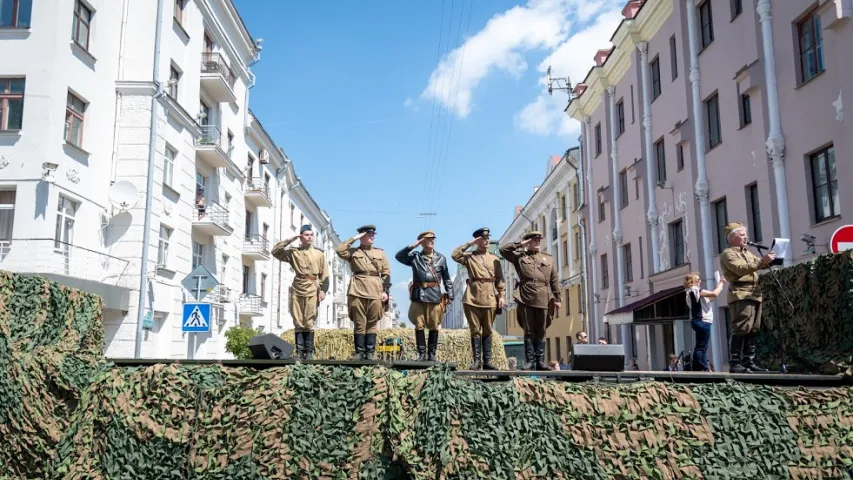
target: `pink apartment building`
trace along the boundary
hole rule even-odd
[[[775,237],[792,239],[787,266],[827,252],[829,238],[839,226],[853,223],[853,190],[842,179],[853,179],[853,130],[843,118],[843,100],[853,101],[853,0],[631,0],[623,10],[624,19],[611,38],[612,48],[598,50],[586,79],[576,85],[566,113],[582,122],[581,148],[586,181],[584,214],[588,260],[590,333],[625,345],[627,365],[635,358],[642,369],[663,369],[668,354],[692,351],[694,341],[681,285],[685,273],[697,270],[712,289],[720,251],[726,246],[721,227],[734,220],[747,224],[752,240],[769,245]],[[726,294],[717,299],[709,356],[718,371],[728,367]]]

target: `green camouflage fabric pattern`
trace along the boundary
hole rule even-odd
[[[815,373],[853,375],[853,250],[842,253],[821,255],[810,261],[761,275],[760,284],[763,292],[762,315],[762,329],[759,339],[758,358],[766,366],[778,369],[784,358],[791,372],[800,371]],[[793,306],[793,311],[786,298],[790,299]]]

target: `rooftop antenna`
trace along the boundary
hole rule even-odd
[[[574,96],[572,91],[573,89],[570,77],[567,76],[565,79],[561,78],[553,78],[551,72],[551,67],[549,64],[547,71],[547,76],[546,80],[547,84],[547,90],[549,95],[553,95],[553,90],[558,90],[565,91],[569,97],[570,101]]]

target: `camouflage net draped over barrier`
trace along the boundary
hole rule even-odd
[[[760,275],[760,283],[763,293],[762,318],[763,325],[759,342],[759,358],[767,365],[778,368],[784,359],[792,370],[831,374],[845,373],[853,376],[853,250],[838,254],[829,254],[818,256],[814,260],[777,270],[774,277],[769,274]]]

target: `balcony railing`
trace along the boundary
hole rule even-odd
[[[215,202],[196,204],[196,216],[193,220],[194,223],[201,224],[211,224],[222,229],[231,230],[230,223],[230,217],[228,209]]]
[[[245,254],[267,256],[270,254],[269,249],[269,241],[265,236],[258,234],[245,235],[243,250]]]
[[[246,179],[244,186],[244,192],[248,194],[249,193],[258,193],[264,195],[265,197],[269,197],[270,193],[269,185],[265,182],[263,178],[257,177],[252,177]]]
[[[200,125],[201,134],[196,141],[198,146],[209,146],[223,148],[221,131],[216,125]]]
[[[239,300],[240,312],[241,314],[254,315],[263,315],[262,300],[261,296],[251,293],[242,293]]]
[[[48,275],[57,275],[81,279],[91,282],[123,288],[131,288],[134,280],[130,274],[128,260],[53,239],[14,239],[0,242],[0,269],[18,273]]]
[[[201,72],[203,74],[213,74],[220,75],[231,88],[233,88],[236,80],[236,77],[225,61],[224,57],[220,53],[214,52],[207,52],[202,53]]]

